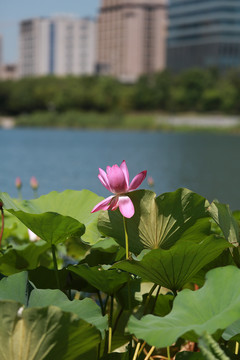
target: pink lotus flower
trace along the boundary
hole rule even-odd
[[[123,216],[127,218],[131,218],[135,212],[134,206],[131,200],[127,195],[127,193],[134,190],[138,188],[145,178],[148,171],[143,171],[136,175],[133,179],[129,186],[129,174],[127,166],[125,160],[121,163],[120,167],[116,164],[111,167],[107,166],[106,172],[100,168],[98,177],[100,181],[107,190],[111,191],[114,195],[110,196],[99,203],[93,208],[92,213],[101,210],[116,210],[119,206],[119,209]]]
[[[38,182],[36,178],[37,177],[32,176],[30,180],[30,186],[31,186],[33,190],[37,190],[38,188]]]

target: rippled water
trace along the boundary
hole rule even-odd
[[[240,208],[240,161],[239,157],[240,149],[240,137],[232,135],[221,135],[198,133],[177,133],[108,131],[54,130],[15,129],[11,130],[0,130],[1,169],[0,174],[0,190],[8,192],[12,196],[18,196],[14,183],[17,176],[21,177],[23,184],[22,194],[24,198],[32,198],[32,191],[29,185],[29,180],[32,175],[36,176],[40,184],[39,195],[47,193],[53,190],[62,191],[66,189],[74,189],[79,190],[86,188],[104,197],[109,193],[100,183],[97,177],[99,167],[105,169],[107,165],[120,164],[124,158],[127,163],[131,178],[139,172],[146,169],[155,181],[154,191],[158,194],[169,191],[173,191],[180,187],[186,187],[212,200],[216,197],[220,202],[229,203],[232,209]],[[141,187],[148,188],[146,180]]]

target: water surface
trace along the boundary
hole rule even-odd
[[[23,184],[22,192],[25,199],[33,196],[29,183],[30,177],[36,176],[40,184],[39,195],[45,194],[53,190],[62,191],[66,189],[80,190],[86,188],[104,197],[110,193],[102,186],[97,177],[98,173],[98,167],[105,169],[107,165],[120,164],[124,158],[127,163],[131,178],[141,171],[146,169],[155,181],[154,191],[158,194],[175,190],[180,187],[186,187],[206,197],[211,201],[215,198],[222,202],[230,204],[232,210],[240,208],[240,163],[239,159],[240,147],[240,137],[232,135],[220,135],[201,133],[170,133],[148,132],[107,131],[67,130],[12,129],[14,130],[0,130],[1,169],[0,174],[0,190],[8,192],[12,196],[18,196],[14,183],[17,176],[21,177]],[[148,188],[146,179],[141,188]]]

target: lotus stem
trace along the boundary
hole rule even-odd
[[[106,312],[107,304],[109,299],[109,295],[107,295],[104,306],[103,313],[105,316]]]
[[[235,351],[235,355],[238,355],[239,351],[239,342],[236,342]]]
[[[18,196],[19,200],[22,200],[22,194],[21,189],[18,189]]]
[[[168,360],[171,360],[170,352],[170,348],[168,345],[167,350],[167,354]]]
[[[102,316],[104,316],[104,307],[100,292],[99,290],[97,293],[99,301],[100,306],[101,308]]]
[[[148,294],[146,301],[144,305],[144,309],[143,313],[145,316],[147,309],[147,305],[148,307],[149,302],[154,291],[158,285],[154,284],[151,289],[149,293]]]
[[[206,358],[208,360],[213,360],[217,358],[217,359],[222,360],[230,360],[230,359],[224,352],[219,345],[212,337],[212,336],[207,333],[205,333],[199,340],[199,348],[201,349],[202,353]]]
[[[123,216],[124,231],[125,235],[125,246],[126,256],[126,260],[130,259],[129,258],[129,244],[128,239],[127,226],[125,217]],[[127,286],[128,286],[128,298],[129,308],[129,312],[131,309],[131,300],[130,283],[130,274],[129,274]]]
[[[100,360],[101,348],[101,341],[98,346],[98,349],[97,360]]]
[[[154,350],[155,350],[155,346],[152,346],[150,350],[144,360],[148,360],[151,356]]]
[[[1,224],[2,222],[0,237],[0,247],[1,249],[1,245],[4,229],[4,212],[3,207],[3,203],[0,199],[1,218]]]
[[[53,260],[54,268],[56,279],[58,289],[60,290],[60,281],[58,271],[57,261],[56,256],[55,249],[55,245],[52,244],[51,247]]]
[[[134,355],[132,360],[136,360],[138,356],[139,352],[139,347],[140,349],[141,344],[142,343],[138,342],[135,350]]]
[[[125,244],[126,256],[126,260],[130,259],[129,258],[129,246],[128,239],[127,226],[125,217],[123,216],[124,231],[125,235]]]
[[[156,303],[161,289],[161,285],[159,285],[158,288],[154,301],[153,307],[152,308],[151,313],[152,315],[155,309]]]
[[[142,352],[146,344],[146,342],[144,341],[138,353],[138,355],[139,357]]]
[[[110,308],[109,317],[109,321],[108,338],[108,353],[111,353],[112,339],[112,327],[113,311],[113,306],[114,296],[111,295]]]
[[[123,307],[122,307],[119,312],[115,321],[115,323],[113,329],[113,335],[115,331],[116,331],[118,322],[120,318],[123,313],[123,309],[124,311]]]
[[[143,343],[141,347],[141,348],[140,347],[141,343],[140,341],[139,341],[136,348],[133,360],[137,359],[137,357],[139,357],[144,348],[146,344],[146,342]],[[150,291],[146,300],[146,302],[144,306],[144,314],[146,310],[152,294],[156,288],[158,286],[154,284]],[[160,285],[159,287],[156,296],[156,298],[151,313],[153,312],[155,307],[157,298],[159,294],[161,287]],[[136,357],[135,356],[137,350],[138,352],[137,354]],[[140,349],[140,350],[139,351],[139,347]]]
[[[111,349],[112,337],[112,329],[113,328],[109,327],[108,332],[108,353],[111,353]]]

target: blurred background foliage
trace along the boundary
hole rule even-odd
[[[36,124],[41,116],[41,121],[50,122],[69,122],[73,125],[77,115],[88,112],[88,125],[97,113],[102,113],[102,122],[107,113],[113,113],[112,122],[115,123],[122,113],[153,112],[173,113],[186,112],[218,112],[232,114],[240,114],[240,69],[230,71],[221,75],[217,69],[204,70],[195,68],[178,74],[173,74],[167,71],[140,77],[136,84],[124,84],[113,78],[109,77],[86,76],[78,77],[58,77],[52,76],[37,78],[24,78],[17,81],[0,81],[0,115],[20,116],[18,121],[24,121],[23,115],[34,113]],[[61,119],[62,112],[68,115]],[[56,120],[56,114],[60,115]]]

